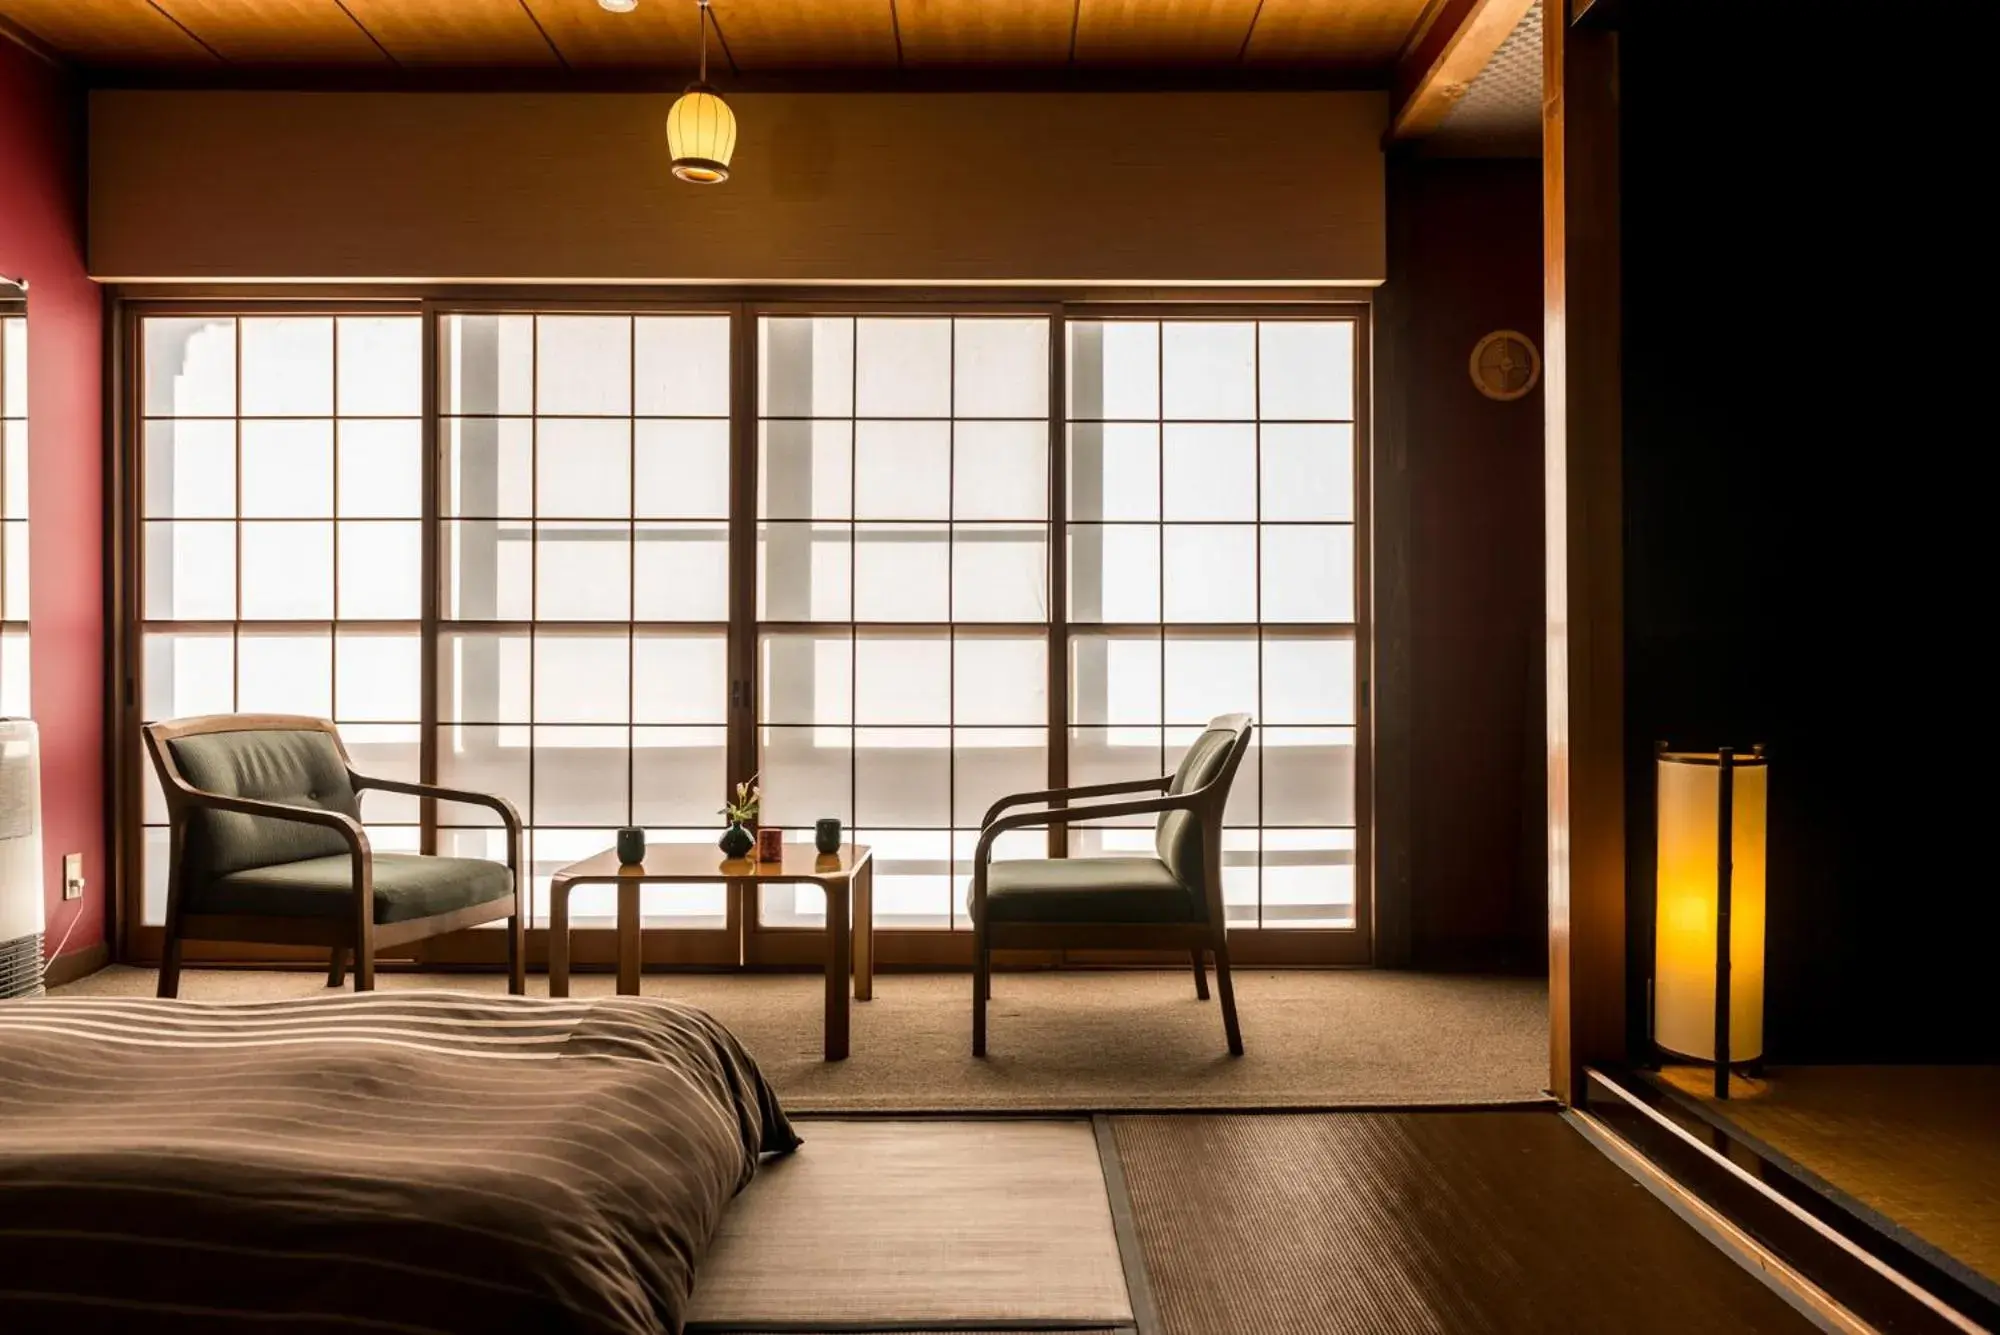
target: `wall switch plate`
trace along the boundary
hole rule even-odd
[[[85,884],[83,872],[83,855],[79,853],[65,854],[63,861],[63,900],[76,900],[82,897]]]

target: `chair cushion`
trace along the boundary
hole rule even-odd
[[[1152,924],[1205,921],[1206,903],[1178,882],[1165,863],[1153,857],[1090,857],[1070,859],[994,861],[988,871],[987,910],[993,922]]]
[[[202,734],[175,739],[166,743],[182,773],[192,786],[209,792],[339,812],[359,819],[359,804],[335,740],[330,733],[312,729],[275,729]],[[191,885],[241,870],[347,853],[348,845],[339,832],[325,827],[228,812],[195,811],[189,825],[183,872]]]
[[[1201,823],[1194,813],[1186,811],[1163,812],[1156,826],[1156,847],[1159,857],[1184,884],[1201,890],[1204,886],[1206,864]],[[1167,792],[1176,795],[1203,787],[1219,776],[1237,735],[1229,729],[1208,729],[1194,742],[1178,767]]]
[[[345,917],[352,912],[352,857],[344,855],[307,859],[230,873],[190,892],[190,911],[200,914],[236,914],[287,917]],[[514,890],[513,873],[503,864],[477,859],[386,853],[373,855],[374,921],[390,923],[432,916],[508,897]]]

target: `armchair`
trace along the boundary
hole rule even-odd
[[[1227,1042],[1232,1055],[1243,1054],[1231,980],[1221,888],[1222,819],[1229,790],[1254,730],[1246,713],[1213,718],[1173,774],[1121,782],[1017,794],[1002,798],[987,811],[974,855],[969,910],[974,929],[973,1053],[985,1055],[991,955],[995,948],[1187,949],[1191,955],[1198,998],[1208,1000],[1205,953],[1213,952]],[[996,837],[1010,830],[1157,812],[1156,856],[992,861]],[[1140,793],[1159,796],[1070,805],[1074,800]]]
[[[165,795],[171,828],[166,920],[158,996],[177,996],[183,940],[322,945],[330,947],[329,987],[342,985],[347,957],[353,958],[356,991],[373,990],[375,951],[507,917],[510,993],[525,992],[524,923],[521,890],[522,825],[511,803],[500,797],[356,773],[331,721],[283,715],[216,715],[153,723],[143,729],[146,746]],[[360,819],[359,794],[372,789],[485,806],[498,813],[507,831],[507,861],[373,852]]]

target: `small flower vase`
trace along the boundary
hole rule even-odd
[[[754,838],[741,822],[733,822],[718,840],[718,846],[728,859],[743,859],[755,845]]]
[[[839,818],[820,818],[815,824],[815,847],[819,853],[830,856],[838,853],[842,843],[842,825]]]

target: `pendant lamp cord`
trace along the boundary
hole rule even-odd
[[[706,72],[706,57],[707,49],[706,38],[710,14],[710,0],[697,0],[699,14],[700,34],[699,57],[699,81],[704,87],[707,83]]]

